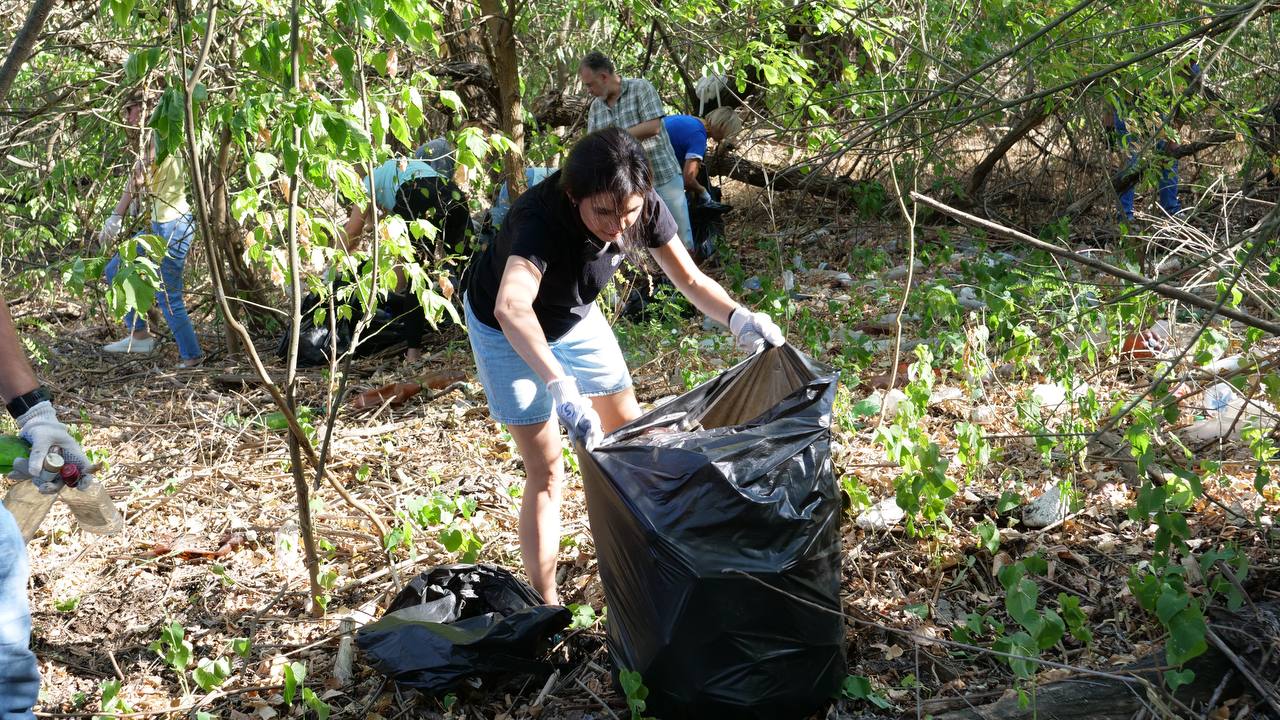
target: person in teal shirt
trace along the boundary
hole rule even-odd
[[[467,197],[450,179],[441,175],[428,161],[419,159],[392,158],[375,168],[371,177],[365,179],[365,188],[373,198],[369,206],[356,205],[352,208],[344,227],[346,248],[350,251],[359,247],[367,222],[372,215],[372,203],[376,203],[380,216],[394,215],[409,223],[419,219],[428,220],[437,230],[435,238],[420,237],[413,240],[418,262],[425,264],[456,252],[465,252],[464,244],[470,225]],[[421,359],[420,344],[426,330],[426,318],[423,310],[410,293],[406,293],[407,282],[403,272],[397,271],[398,279],[396,305],[397,314],[407,313],[405,340],[409,347],[404,360],[410,364]]]

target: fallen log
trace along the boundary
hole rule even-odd
[[[1266,683],[1276,675],[1262,665],[1270,645],[1280,640],[1280,602],[1263,603],[1240,614],[1223,614],[1211,627],[1210,636],[1222,640],[1223,646],[1211,643],[1208,651],[1185,666],[1196,674],[1192,682],[1179,688],[1173,697],[1181,704],[1191,708],[1238,696],[1247,690],[1275,696],[1275,688]],[[937,720],[1031,720],[1035,718],[1054,718],[1058,720],[1128,720],[1144,709],[1149,710],[1161,702],[1158,698],[1147,698],[1143,685],[1092,676],[1064,679],[1035,688],[1031,702],[1022,708],[1016,693],[1010,693],[993,703],[938,713],[938,709],[951,706],[964,699],[947,699],[926,704],[920,709],[932,713]],[[1155,687],[1162,687],[1165,657],[1162,649],[1115,673],[1140,678]],[[1262,702],[1276,712],[1274,698],[1262,697]]]
[[[558,127],[586,127],[587,113],[592,97],[565,93],[562,89],[551,88],[530,102],[530,109],[538,126],[545,130]]]
[[[711,176],[727,177],[746,184],[781,191],[799,190],[841,203],[856,203],[865,197],[872,184],[813,170],[806,166],[776,166],[749,160],[729,150],[718,150],[706,157],[706,169]]]

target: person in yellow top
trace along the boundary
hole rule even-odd
[[[185,194],[185,175],[181,156],[175,153],[157,163],[154,142],[144,142],[144,154],[135,164],[113,213],[106,221],[98,237],[103,243],[115,240],[123,229],[125,215],[136,205],[149,204],[150,222],[139,234],[150,233],[166,240],[167,251],[160,263],[162,286],[156,300],[175,340],[180,358],[178,368],[196,367],[203,360],[203,354],[183,299],[185,262],[194,238],[192,215]],[[156,342],[145,321],[131,310],[123,319],[129,335],[102,347],[108,353],[150,353]],[[143,132],[145,95],[135,92],[126,98],[123,108],[124,123],[131,132]],[[117,252],[104,270],[108,283],[113,282],[122,261]]]

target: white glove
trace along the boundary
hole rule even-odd
[[[733,310],[729,318],[729,327],[737,342],[740,349],[746,352],[757,352],[763,349],[766,343],[770,346],[782,346],[785,342],[785,338],[781,330],[767,314],[759,312],[752,313],[739,306]]]
[[[117,214],[112,214],[105,222],[98,236],[99,242],[105,243],[116,239],[120,234],[123,227],[123,219],[121,215]]]
[[[588,451],[594,449],[602,439],[601,421],[597,412],[593,409],[590,400],[580,394],[575,377],[568,376],[555,379],[546,385],[552,398],[554,407],[561,424],[566,430],[573,441],[581,441]]]
[[[65,462],[77,465],[85,476],[89,473],[90,463],[79,443],[70,435],[66,426],[57,419],[55,410],[48,400],[39,403],[16,419],[20,437],[32,445],[26,467],[38,473],[43,467],[44,459],[47,453],[55,449],[63,458]]]

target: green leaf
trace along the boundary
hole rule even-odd
[[[875,691],[870,681],[867,677],[859,675],[847,675],[841,686],[841,694],[848,699],[867,701],[882,709],[892,708],[892,703]]]
[[[1181,687],[1194,681],[1195,673],[1191,670],[1186,669],[1182,670],[1166,670],[1164,673],[1164,679],[1171,692],[1175,692]]]
[[[1061,617],[1054,610],[1046,609],[1040,617],[1042,621],[1035,637],[1038,648],[1044,650],[1051,648],[1060,641],[1065,633],[1065,625]]]
[[[1185,609],[1192,602],[1188,592],[1176,590],[1166,584],[1156,603],[1156,614],[1161,623],[1167,625],[1172,622],[1173,618]]]
[[[1004,491],[998,501],[996,508],[998,513],[1003,514],[1022,506],[1022,497],[1018,493],[1011,491]]]
[[[316,715],[317,720],[328,720],[331,712],[331,707],[321,699],[309,688],[304,688],[302,692],[302,696],[305,703]]]
[[[284,692],[284,698],[287,705],[292,705],[296,694],[303,683],[306,676],[306,664],[296,661],[284,666],[284,677],[285,681]]]
[[[460,96],[454,90],[439,90],[439,98],[441,103],[454,112],[462,112],[465,106]]]
[[[249,638],[236,638],[232,640],[231,645],[232,650],[241,658],[248,658],[251,648],[251,642]]]
[[[1020,561],[1028,573],[1035,575],[1045,575],[1048,570],[1047,562],[1039,553],[1028,556]]]
[[[390,113],[390,128],[393,135],[401,144],[407,148],[412,148],[412,144],[409,133],[409,128],[403,116],[399,113]]]
[[[356,62],[356,58],[354,50],[348,46],[343,45],[334,49],[332,55],[342,76],[345,87],[353,91],[359,87],[354,72]]]
[[[1079,597],[1059,592],[1058,599],[1060,612],[1072,636],[1081,642],[1087,644],[1092,643],[1092,634],[1088,624],[1088,616],[1081,610]]]
[[[215,661],[205,657],[199,663],[192,675],[198,686],[207,693],[225,683],[231,673],[230,661],[225,658],[219,658]]]
[[[1168,625],[1169,637],[1166,643],[1166,658],[1170,665],[1180,665],[1198,656],[1207,650],[1206,635],[1207,630],[1203,616],[1198,606],[1192,604],[1174,616]]]
[[[978,524],[974,531],[979,539],[979,547],[986,550],[993,555],[999,550],[1000,544],[1000,536],[999,529],[994,522],[988,520]]]
[[[1020,632],[1013,635],[999,638],[992,646],[997,651],[1019,656],[1015,658],[1004,658],[1016,675],[1025,679],[1033,676],[1039,664],[1033,659],[1039,656],[1031,637],[1026,632]]]
[[[269,180],[278,168],[279,159],[272,154],[261,152],[255,152],[250,163],[245,168],[251,184],[257,185]]]
[[[463,532],[455,528],[451,528],[440,531],[439,537],[440,541],[447,551],[451,553],[456,552],[462,547],[464,540]]]
[[[424,117],[421,94],[415,86],[410,85],[402,92],[402,97],[405,103],[406,112],[408,123],[414,127],[420,127],[424,121]]]
[[[640,672],[623,669],[619,671],[619,681],[624,691],[633,720],[639,720],[643,717],[643,713],[647,706],[646,699],[650,690],[644,685]]]
[[[321,119],[324,128],[331,141],[333,142],[336,153],[341,153],[343,149],[346,145],[349,132],[349,126],[345,118],[335,115],[324,115]]]
[[[585,629],[594,625],[597,620],[597,615],[593,607],[585,603],[583,604],[570,604],[568,608],[572,615],[572,621],[569,629]]]
[[[402,19],[409,24],[414,24],[418,20],[419,14],[414,5],[412,0],[390,0],[391,9]]]
[[[924,620],[928,619],[930,613],[928,605],[923,603],[907,605],[904,610]]]
[[[1006,598],[1006,608],[1010,616],[1025,626],[1033,624],[1038,617],[1036,611],[1038,595],[1038,586],[1028,578],[1022,576],[1012,587],[1008,588]]]
[[[124,29],[129,27],[131,17],[136,0],[103,0],[100,10],[109,10],[117,27]]]
[[[391,35],[403,42],[410,43],[413,41],[413,34],[411,29],[399,15],[394,12],[382,14],[381,19],[382,27]],[[382,74],[387,75],[385,61],[381,70]]]
[[[131,309],[144,314],[150,309],[154,301],[156,290],[152,285],[135,273],[124,274],[120,272],[115,281],[120,285],[127,309]]]

